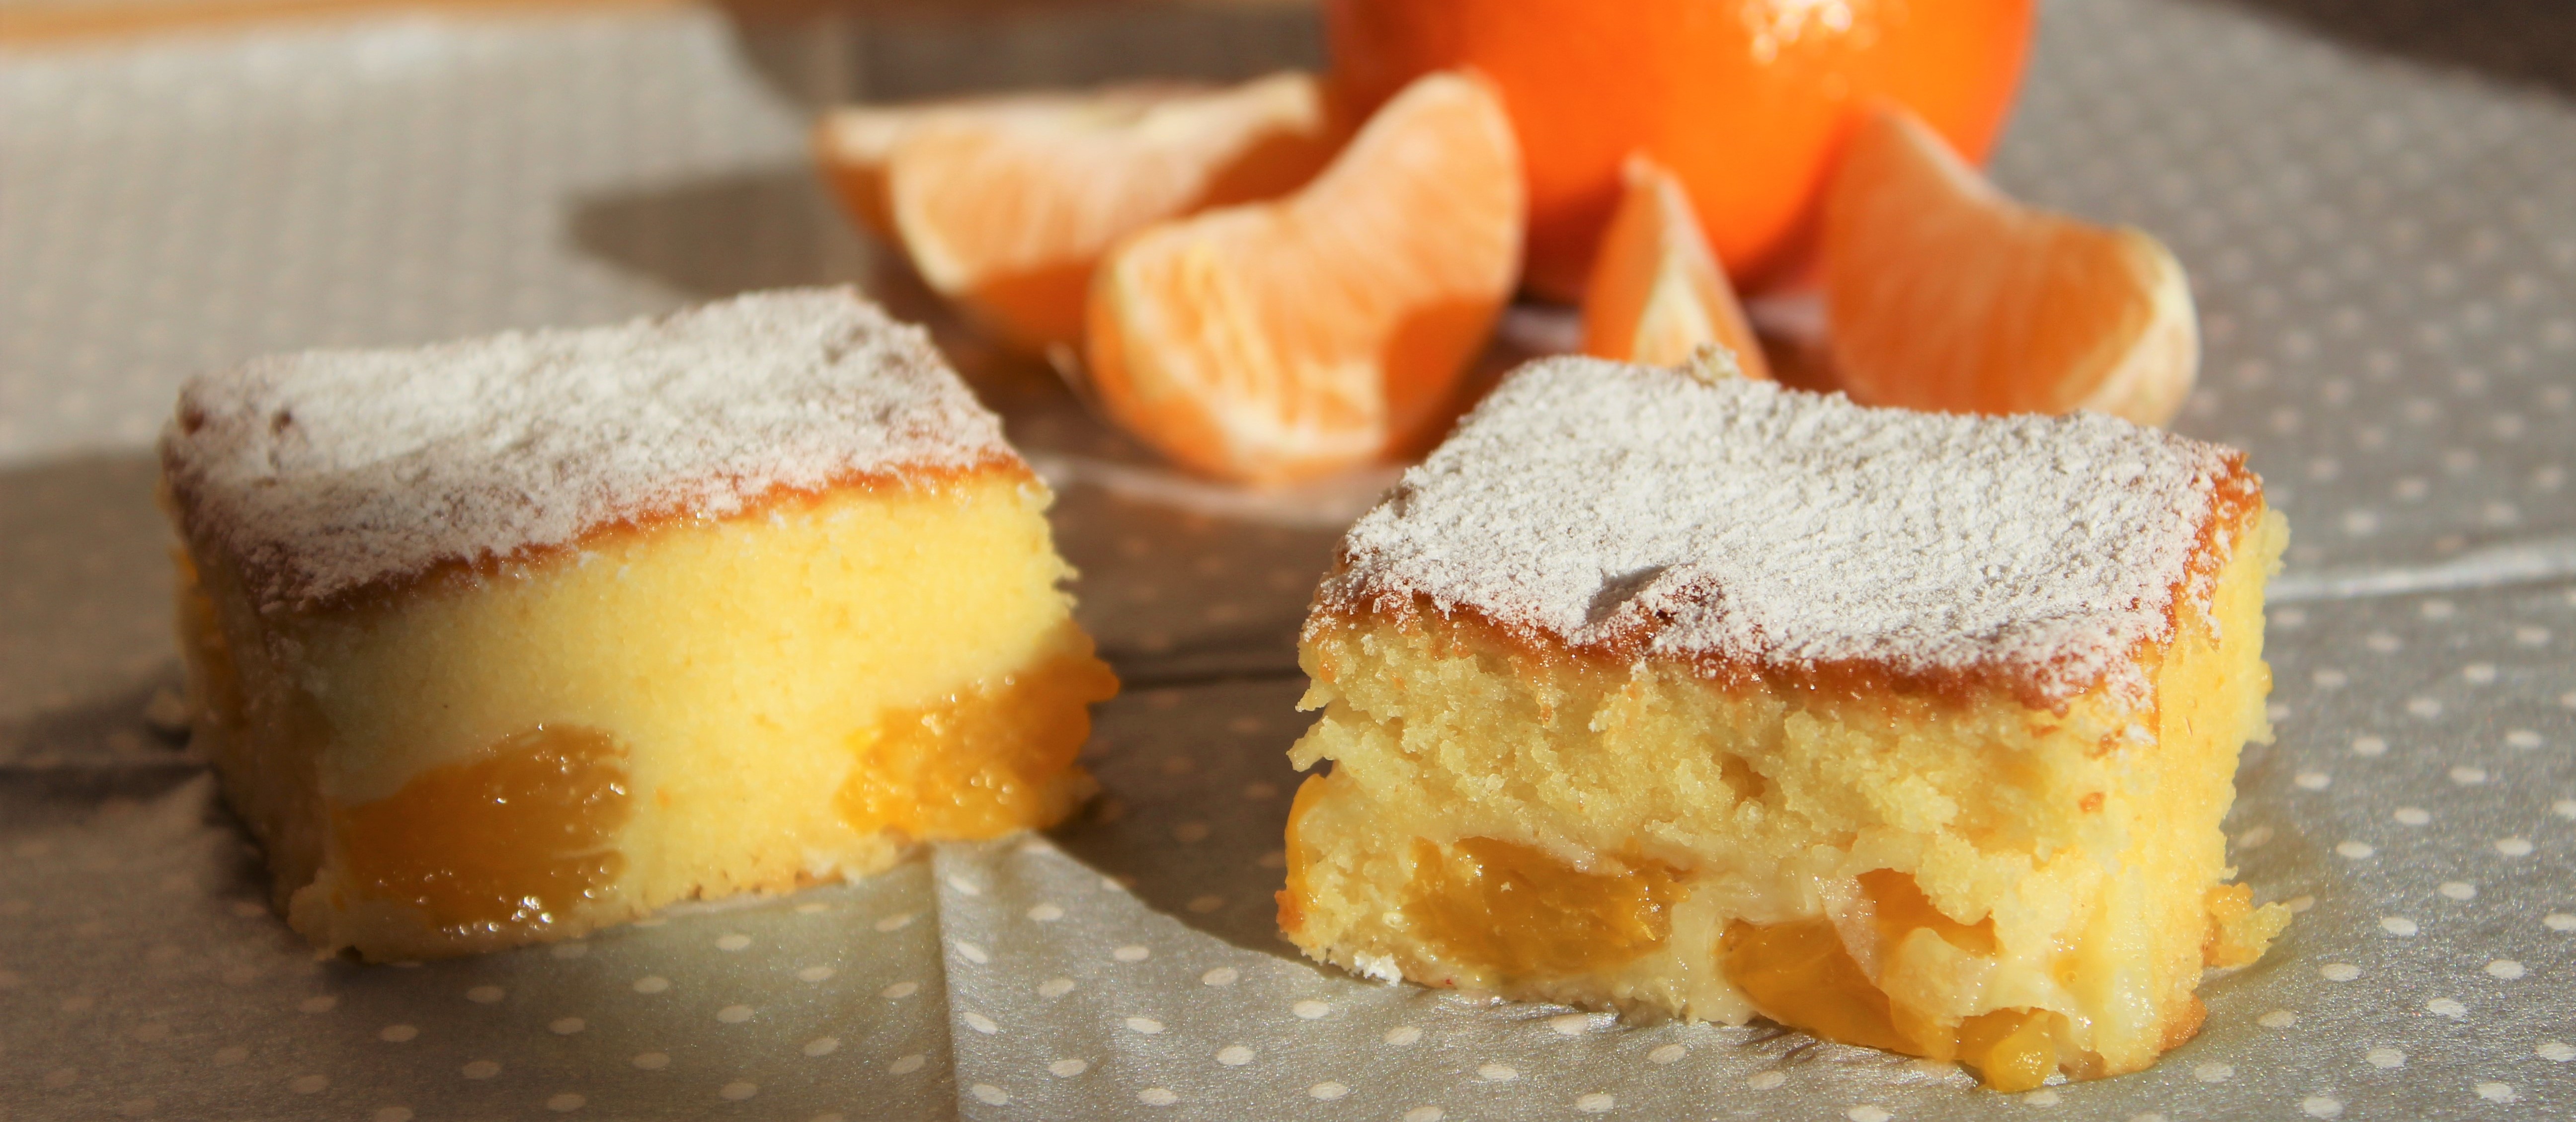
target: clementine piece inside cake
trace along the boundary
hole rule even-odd
[[[1986,418],[1870,408],[1760,382],[1566,357],[1518,370],[1347,536],[1300,644],[1319,719],[1291,754],[1307,770],[1289,822],[1281,926],[1310,955],[1380,979],[1739,1023],[1757,1014],[1837,1040],[1968,1064],[1998,1089],[2137,1070],[2196,1032],[2203,967],[2251,963],[2289,917],[2229,883],[2221,828],[2241,745],[2267,736],[2261,598],[2287,534],[2239,453],[2097,415]]]
[[[415,350],[311,353],[262,360],[190,382],[162,446],[166,495],[182,537],[180,610],[197,741],[214,759],[227,798],[264,844],[288,921],[317,945],[377,959],[427,957],[570,936],[682,899],[781,889],[883,869],[913,840],[986,837],[1060,820],[1092,787],[1073,759],[1088,730],[1087,707],[1117,687],[1074,622],[1043,512],[1050,495],[918,329],[899,325],[846,289],[759,294],[625,327],[518,334]]]

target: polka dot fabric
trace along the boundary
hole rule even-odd
[[[2204,379],[2178,427],[2248,447],[2297,534],[2270,618],[2277,743],[2248,749],[2229,831],[2246,882],[2300,914],[2269,958],[2207,982],[2208,1028],[2148,1073],[1996,1099],[1957,1070],[1753,1026],[1643,1025],[1559,1007],[1491,1004],[1319,970],[1281,943],[1272,921],[1297,733],[1293,632],[1339,532],[1383,478],[1253,498],[1178,478],[1090,419],[1047,372],[993,355],[842,227],[804,172],[797,97],[830,90],[902,96],[962,50],[956,28],[856,21],[838,48],[673,9],[476,22],[398,18],[30,51],[0,64],[1,274],[0,368],[0,1112],[12,1118],[290,1118],[1194,1119],[1985,1118],[2561,1118],[2576,1106],[2576,518],[2567,463],[2576,438],[2576,114],[2565,92],[2358,50],[2258,5],[2060,0],[2045,7],[2029,85],[1994,171],[2021,196],[2163,236],[2192,271],[2207,333]],[[594,322],[750,287],[856,279],[935,330],[1058,490],[1057,534],[1082,576],[1082,616],[1129,683],[1086,749],[1104,795],[1050,835],[938,849],[868,882],[678,912],[574,943],[416,967],[317,962],[265,907],[258,864],[180,739],[147,440],[188,371],[275,348],[423,340],[525,324]],[[1188,42],[1118,18],[1028,14],[1009,38],[1244,73],[1299,61],[1195,14]]]

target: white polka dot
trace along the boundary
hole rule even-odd
[[[2305,790],[2318,791],[2326,789],[2331,783],[2331,776],[2323,772],[2310,771],[2300,773],[2294,777],[2295,785]]]
[[[2387,753],[2388,745],[2384,739],[2374,736],[2363,736],[2355,739],[2352,745],[2352,750],[2355,754],[2365,757],[2378,757]]]
[[[2473,785],[2485,783],[2489,777],[2488,772],[2483,768],[2471,765],[2463,765],[2450,768],[2448,774],[2453,783],[2461,785]]]
[[[962,895],[972,897],[981,895],[981,887],[959,874],[951,874],[946,880],[947,885],[953,890]]]
[[[2406,1061],[2406,1054],[2400,1049],[2384,1046],[2371,1049],[2364,1056],[2365,1062],[2378,1069],[2387,1070],[2402,1067]]]
[[[1254,1050],[1246,1046],[1236,1044],[1226,1046],[1218,1051],[1215,1056],[1216,1061],[1222,1065],[1230,1067],[1239,1067],[1250,1063],[1255,1057]]]
[[[1113,951],[1112,956],[1116,961],[1128,963],[1140,962],[1150,958],[1151,950],[1144,946],[1131,944],[1118,947]]]
[[[2338,982],[2352,981],[2358,978],[2361,972],[2358,967],[2352,964],[2336,962],[2324,964],[2320,969],[2320,975],[2327,980]]]
[[[469,1001],[485,1004],[497,1003],[504,998],[505,992],[502,987],[494,985],[481,985],[469,989],[465,995]]]
[[[2561,799],[2554,802],[2552,808],[2554,813],[2564,818],[2576,819],[2576,799]]]
[[[298,1094],[313,1094],[321,1092],[329,1086],[329,1080],[327,1076],[317,1073],[298,1076],[289,1083],[290,1089]]]
[[[2408,806],[2397,808],[2393,814],[2394,819],[2402,824],[2410,826],[2421,826],[2429,824],[2432,815],[2421,808]]]
[[[2565,1063],[2576,1060],[2576,1046],[2572,1046],[2562,1041],[2550,1040],[2542,1043],[2536,1047],[2535,1054],[2540,1057],[2558,1063]]]
[[[2475,885],[2466,882],[2450,881],[2437,886],[2437,891],[2445,897],[2457,901],[2465,901],[2473,898],[2478,894]]]
[[[1025,914],[1031,920],[1039,922],[1051,922],[1064,918],[1065,912],[1061,907],[1052,903],[1041,903],[1028,908]]]
[[[1687,1050],[1680,1044],[1666,1044],[1653,1049],[1647,1057],[1650,1062],[1660,1065],[1666,1065],[1676,1062],[1685,1056]]]
[[[2389,934],[2402,937],[2410,937],[2419,933],[2419,925],[2410,918],[2399,916],[2387,916],[2379,919],[2379,926]]]
[[[373,1122],[412,1122],[415,1116],[413,1111],[408,1108],[397,1106],[388,1106],[377,1109],[372,1116]]]
[[[672,1058],[666,1053],[655,1051],[638,1054],[630,1060],[631,1065],[641,1070],[660,1070],[668,1066]]]
[[[2517,1101],[2518,1095],[2510,1085],[2500,1082],[2488,1081],[2475,1084],[2475,1092],[2480,1099],[2496,1103],[2511,1103]]]
[[[317,1014],[331,1011],[337,1005],[337,998],[329,995],[321,995],[305,999],[298,1004],[299,1011],[309,1014]]]
[[[566,1092],[550,1096],[545,1103],[548,1109],[558,1113],[567,1113],[579,1110],[586,1104],[585,1096],[575,1093]]]
[[[831,905],[821,902],[808,902],[797,905],[794,911],[798,914],[820,914],[829,910]]]
[[[1077,987],[1073,979],[1062,977],[1057,977],[1041,983],[1037,989],[1039,996],[1051,999],[1063,996]]]
[[[1141,1016],[1133,1016],[1125,1019],[1124,1023],[1127,1028],[1136,1033],[1147,1035],[1154,1035],[1162,1033],[1165,1027],[1160,1021]]]
[[[2385,632],[2375,632],[2365,637],[2365,646],[2373,652],[2382,654],[2393,653],[2401,648],[2402,642],[2395,636]]]
[[[2056,1090],[2043,1088],[2025,1093],[2020,1096],[2020,1101],[2033,1105],[2044,1106],[2057,1105],[2061,1100]]]
[[[2297,1023],[2297,1015],[2289,1010],[2271,1010],[2258,1017],[2258,1023],[2266,1027],[2278,1029],[2291,1027]]]
[[[485,1080],[497,1076],[501,1070],[501,1065],[495,1061],[485,1060],[476,1060],[463,1065],[461,1073],[465,1078],[473,1080]]]
[[[754,1011],[749,1005],[733,1004],[723,1007],[714,1016],[720,1023],[733,1024],[744,1023],[752,1018]]]
[[[586,1027],[586,1021],[579,1017],[562,1017],[549,1023],[549,1030],[558,1035],[572,1035],[582,1032]]]
[[[2423,618],[2437,620],[2451,618],[2455,613],[2455,607],[2451,602],[2441,599],[2430,599],[2420,605],[2419,611]]]
[[[1326,1081],[1317,1083],[1308,1088],[1308,1094],[1313,1098],[1320,1101],[1335,1101],[1349,1094],[1349,1087],[1339,1082]]]
[[[2517,980],[2523,978],[2527,972],[2525,966],[2518,961],[2506,959],[2491,960],[2484,968],[2484,972],[2492,977],[2502,980]]]
[[[2370,858],[2376,850],[2368,844],[2354,840],[2338,842],[2334,849],[2337,854],[2346,858],[2356,860]]]
[[[977,1083],[970,1088],[970,1092],[976,1099],[989,1105],[1002,1105],[1010,1102],[1010,1096],[997,1086],[987,1083]]]
[[[901,981],[887,986],[879,991],[882,998],[893,1000],[899,1000],[910,996],[919,991],[918,983],[911,981]]]
[[[2509,857],[2521,857],[2530,855],[2534,849],[2533,843],[2521,837],[2509,837],[2495,842],[2493,847],[2499,854]]]
[[[1070,1078],[1083,1074],[1090,1066],[1087,1061],[1076,1058],[1057,1059],[1050,1063],[1047,1070],[1053,1075],[1062,1078]]]
[[[899,1075],[908,1074],[922,1069],[926,1063],[926,1057],[918,1052],[897,1058],[888,1067],[889,1073]]]
[[[841,1042],[837,1037],[825,1036],[813,1039],[802,1046],[802,1053],[810,1057],[821,1057],[838,1050]]]
[[[2430,1012],[2453,1019],[2462,1019],[2465,1015],[2468,1009],[2462,1002],[2448,998],[2436,998],[2427,1001],[2425,1007]]]
[[[1314,1000],[1302,1000],[1292,1004],[1292,1012],[1301,1019],[1314,1020],[1322,1018],[1330,1014],[1332,1007],[1325,1002]]]
[[[802,968],[797,973],[797,977],[801,980],[811,983],[818,983],[832,978],[836,973],[835,968],[829,966],[818,965]]]
[[[2227,1063],[2211,1061],[2202,1063],[2193,1068],[2192,1075],[2196,1080],[2206,1083],[2220,1083],[2231,1079],[2235,1073],[2233,1066]]]
[[[386,1026],[377,1033],[380,1039],[387,1042],[398,1043],[407,1042],[418,1037],[418,1028],[408,1024],[395,1024]]]
[[[747,948],[751,945],[751,938],[747,935],[736,933],[729,933],[719,937],[715,944],[719,950],[730,952],[738,952]]]
[[[891,932],[902,928],[910,924],[915,917],[912,913],[901,913],[896,915],[882,918],[874,922],[873,929],[881,933]]]
[[[969,1027],[980,1034],[991,1035],[998,1032],[999,1024],[989,1017],[977,1012],[967,1011],[962,1013],[961,1018]]]
[[[1516,1069],[1508,1065],[1496,1063],[1488,1063],[1478,1067],[1475,1072],[1480,1079],[1491,1082],[1511,1081],[1518,1078],[1518,1073]]]
[[[2551,930],[2558,932],[2576,932],[2576,914],[2553,912],[2543,916],[2543,924]]]
[[[1589,1114],[1607,1113],[1616,1106],[1615,1097],[1607,1093],[1594,1092],[1580,1096],[1574,1104],[1577,1111]]]
[[[1223,897],[1211,894],[1194,897],[1186,905],[1186,909],[1194,913],[1203,914],[1212,913],[1222,908],[1225,902]]]
[[[2498,670],[2493,664],[2477,663],[2463,667],[2462,675],[2465,680],[2473,684],[2491,684],[2498,679]]]
[[[671,982],[666,978],[658,976],[647,976],[634,982],[631,987],[635,992],[643,994],[657,994],[671,989]]]
[[[1170,1089],[1162,1087],[1150,1087],[1139,1092],[1137,1096],[1140,1102],[1150,1106],[1169,1106],[1179,1101],[1179,1096]]]
[[[1172,832],[1175,839],[1186,844],[1194,844],[1207,838],[1211,831],[1210,825],[1203,822],[1192,821],[1183,823],[1175,827]]]
[[[1405,1025],[1390,1029],[1383,1035],[1382,1040],[1392,1046],[1408,1046],[1418,1042],[1423,1036],[1422,1030],[1415,1026]]]
[[[2318,687],[2328,689],[2339,688],[2349,683],[2348,677],[2343,671],[2329,668],[2313,671],[2312,680]]]
[[[960,957],[971,963],[978,964],[985,964],[989,962],[989,954],[978,944],[961,940],[953,943],[954,948]]]
[[[1747,1086],[1755,1090],[1767,1090],[1776,1088],[1785,1083],[1786,1078],[1784,1073],[1777,1071],[1762,1071],[1747,1078]]]
[[[2509,747],[2526,750],[2539,748],[2544,740],[2538,733],[2531,730],[2517,729],[2508,731],[2505,740]]]
[[[2439,716],[2443,707],[2439,701],[2431,698],[2417,697],[2407,701],[2405,707],[2409,713],[2415,716],[2428,719]]]
[[[1584,1035],[1592,1029],[1592,1019],[1587,1013],[1569,1013],[1548,1018],[1549,1026],[1556,1034],[1571,1037]]]
[[[2343,1105],[2339,1100],[2324,1096],[2311,1096],[2302,1100],[2300,1105],[2303,1112],[2312,1118],[2327,1119],[2339,1118],[2343,1111]]]
[[[1425,1105],[1408,1110],[1401,1118],[1400,1122],[1443,1122],[1446,1116],[1443,1109],[1435,1105]]]
[[[732,1081],[722,1086],[718,1092],[719,1096],[730,1101],[742,1101],[754,1097],[758,1091],[757,1084],[746,1081]]]
[[[2237,836],[2236,843],[2241,848],[2256,848],[2268,843],[2275,834],[2270,826],[2256,826]]]
[[[1852,1107],[1845,1111],[1845,1117],[1851,1122],[1888,1122],[1894,1116],[1884,1108],[1874,1105],[1865,1104]]]
[[[1233,985],[1240,977],[1238,970],[1231,967],[1219,967],[1205,972],[1200,979],[1204,985],[1221,987]]]

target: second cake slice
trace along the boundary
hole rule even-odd
[[[2203,966],[2250,963],[2288,916],[2229,884],[2221,829],[2241,745],[2266,736],[2261,596],[2286,534],[2240,454],[2099,416],[1978,418],[1877,409],[1743,379],[1708,383],[1670,370],[1564,359],[1517,371],[1350,533],[1307,624],[1301,652],[1322,717],[1292,752],[1306,779],[1290,817],[1281,926],[1308,954],[1384,979],[1742,1023],[1756,1012],[1833,1039],[1970,1064],[1998,1088],[2138,1069],[2198,1030]]]

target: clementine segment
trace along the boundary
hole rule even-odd
[[[1101,254],[1117,239],[1162,219],[1293,190],[1331,157],[1335,139],[1320,86],[1310,75],[1281,74],[1225,89],[1134,87],[1077,95],[1030,96],[915,108],[844,113],[825,124],[826,164],[842,167],[833,178],[862,224],[881,224],[899,241],[925,282],[1008,345],[1035,353],[1079,344],[1088,282]]]
[[[1831,361],[1842,387],[1864,402],[1943,411],[1999,413],[2098,410],[2152,426],[2169,420],[2193,385],[2198,359],[2196,319],[2184,272],[2169,251],[2141,231],[2097,227],[2019,205],[1992,187],[1927,127],[1896,110],[1874,115],[1854,133],[1833,181],[1821,227]]]
[[[1364,110],[1429,71],[1472,66],[1500,86],[1524,153],[1530,208],[1528,285],[1540,294],[1578,299],[1600,237],[1621,194],[1620,168],[1629,153],[1642,150],[1685,182],[1718,257],[1739,281],[1758,287],[1792,268],[1832,155],[1857,106],[1885,98],[1910,106],[1961,150],[1980,157],[1993,139],[2018,79],[2031,25],[2030,0],[1377,0],[1327,0],[1327,29],[1338,87]]]
[[[1768,380],[1763,354],[1724,275],[1711,254],[1680,183],[1667,171],[1643,158],[1630,161],[1624,194],[1604,237],[1583,301],[1584,352],[1602,358],[1672,366],[1691,359],[1701,347],[1714,344],[1732,351],[1742,375]]]
[[[1460,376],[1482,345],[1518,274],[1524,207],[1517,151],[1497,94],[1479,78],[1443,73],[1421,79],[1384,105],[1312,184],[1283,199],[1216,210],[1149,228],[1110,252],[1092,282],[1087,343],[1092,388],[1111,417],[1173,459],[1214,476],[1253,481],[1288,481],[1376,458],[1441,421]]]

